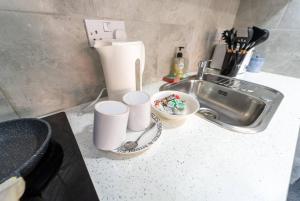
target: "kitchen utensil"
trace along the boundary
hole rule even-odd
[[[228,49],[232,49],[233,51],[234,45],[234,39],[235,39],[234,35],[234,31],[235,31],[233,27],[231,30],[225,30],[222,34],[223,39],[225,40],[228,45]]]
[[[253,36],[251,40],[250,39],[250,43],[253,42],[255,42],[256,41],[264,35],[265,35],[266,31],[265,29],[262,29],[255,26],[253,26]]]
[[[234,49],[235,37],[235,31],[233,27],[229,32],[230,42],[230,49]]]
[[[246,44],[250,44],[248,43],[252,40],[254,32],[254,31],[252,27],[248,27],[248,35]]]
[[[245,50],[247,47],[253,36],[253,29],[252,27],[248,27],[247,30],[247,36],[244,36],[242,39],[242,44],[238,50],[240,52],[246,51]]]
[[[247,37],[243,33],[239,33],[233,28],[230,30],[225,30],[222,34],[223,38],[227,44],[227,50],[223,62],[220,74],[226,76],[235,77],[239,73],[244,71],[245,64],[247,64],[251,54],[248,52],[256,46],[267,40],[269,36],[269,31],[265,29],[261,29],[255,26],[251,27],[248,27],[247,31],[248,33]],[[243,60],[247,57],[246,61]],[[243,29],[240,29],[244,32]]]
[[[138,141],[151,129],[156,125],[153,123],[151,123],[150,126],[148,126],[138,138],[134,141],[128,141],[123,144],[121,148],[125,150],[131,150],[137,147],[138,145]]]
[[[245,49],[249,42],[252,38],[253,34],[253,29],[250,27],[246,28],[239,28],[237,31],[237,40],[239,44],[239,48],[235,49],[238,51],[241,51]]]
[[[130,91],[141,90],[142,88],[142,75],[144,70],[145,58],[145,50],[143,42],[139,41],[131,42],[109,41],[96,41],[94,46],[99,54],[105,78],[105,81],[109,99],[114,100],[121,100],[123,95]]]
[[[233,41],[233,50],[237,50],[239,48],[240,44],[238,40],[237,41],[238,37],[237,36],[237,32],[238,31],[234,30],[232,41]]]
[[[253,42],[253,44],[249,47],[246,49],[249,50],[258,45],[266,41],[269,37],[269,31],[267,30],[265,30],[265,34],[260,37],[260,38]]]
[[[25,182],[23,178],[21,177],[11,177],[11,178],[3,182],[0,186],[0,200],[3,201],[19,201],[25,190]]]
[[[229,46],[230,43],[229,32],[230,31],[226,30],[222,33],[222,37],[224,41],[225,39],[225,41]]]
[[[46,152],[51,135],[51,129],[49,124],[43,120],[32,118],[22,119],[12,120],[0,123],[0,145],[1,149],[0,156],[0,200],[18,201],[25,189],[25,183],[23,177],[26,177],[34,168]]]
[[[234,77],[238,74],[241,64],[240,65],[239,61],[242,60],[244,56],[240,54],[238,54],[226,53],[223,65],[221,70],[220,74],[225,76]],[[225,60],[227,57],[229,61],[228,62],[224,62],[227,60]]]
[[[267,40],[269,36],[269,31],[265,29],[261,29],[257,27],[253,26],[253,36],[251,40],[250,40],[248,45],[246,49],[247,51],[256,46]]]
[[[198,111],[200,106],[197,100],[193,97],[185,93],[177,91],[160,91],[162,92],[155,93],[151,98],[151,102],[152,110],[161,117],[166,119],[175,120],[184,120],[190,116]],[[169,112],[158,110],[155,106],[155,102],[156,100],[160,100],[173,94],[178,95],[179,95],[186,105],[186,109],[185,109],[183,114],[174,115],[167,113]]]
[[[129,114],[128,127],[130,130],[137,131],[141,131],[148,127],[150,123],[151,106],[150,103],[150,96],[144,92],[138,91],[127,92],[123,97],[123,102],[128,105],[129,109]]]
[[[48,147],[46,152],[39,162],[31,172],[26,176],[24,176],[24,180],[26,181],[26,189],[22,197],[24,199],[38,196],[46,189],[48,184],[52,181],[54,177],[56,177],[63,162],[64,156],[64,152],[62,146],[52,138],[56,130],[52,129],[52,136],[50,141],[49,142]]]
[[[42,157],[46,150],[51,136],[51,129],[49,125],[46,121],[38,119],[33,118],[12,120],[0,123],[0,145],[1,149],[0,156],[0,183],[13,176],[23,176],[28,175],[31,171],[36,165]]]
[[[162,129],[162,125],[160,120],[156,115],[152,113],[151,116],[151,120],[154,124],[154,127],[143,134],[143,137],[140,138],[138,142],[138,146],[136,148],[130,149],[126,149],[122,146],[110,151],[111,152],[117,155],[130,156],[134,155],[139,154],[147,150],[154,144],[157,142],[161,135]],[[128,131],[126,136],[126,140],[124,141],[134,141],[144,132],[132,132]]]
[[[112,150],[120,146],[121,143],[125,140],[126,136],[126,131],[129,113],[129,109],[126,105],[121,102],[115,101],[103,101],[95,104],[94,117],[94,127],[93,138],[95,146],[99,149],[104,150]]]

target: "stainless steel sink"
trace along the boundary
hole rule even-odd
[[[268,87],[245,81],[218,75],[209,74],[205,74],[201,80],[197,79],[196,76],[192,76],[175,84],[165,84],[160,87],[160,90],[175,90],[187,93],[195,97],[199,101],[200,105],[199,115],[204,118],[227,129],[245,133],[255,133],[264,130],[267,126],[278,107],[284,96],[281,92]]]

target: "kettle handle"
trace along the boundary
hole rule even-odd
[[[135,63],[135,76],[136,80],[135,78],[136,82],[136,91],[142,91],[142,85],[141,76],[142,78],[141,73],[141,67],[140,63],[141,63],[140,59],[137,59]]]
[[[140,43],[141,47],[141,52],[140,59],[139,57],[135,63],[136,80],[136,90],[138,91],[142,91],[142,76],[144,71],[145,61],[145,47],[143,42]]]

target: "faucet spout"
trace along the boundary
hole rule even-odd
[[[198,78],[200,80],[202,80],[205,73],[205,70],[209,65],[212,60],[202,60],[204,61],[200,61],[198,65],[197,79]]]

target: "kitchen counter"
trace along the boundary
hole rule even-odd
[[[267,73],[245,73],[242,79],[268,86],[281,91],[285,96],[266,130],[256,134],[243,134],[227,130],[194,115],[181,127],[172,129],[164,129],[162,135],[157,144],[153,145],[149,150],[136,157],[124,160],[116,160],[108,153],[97,150],[92,143],[93,117],[92,111],[83,115],[78,112],[82,106],[73,108],[66,113],[98,195],[101,201],[109,200],[154,201],[197,201],[201,200],[208,201],[222,201],[226,200],[253,201],[285,201],[287,194],[294,155],[298,134],[300,118],[300,95],[299,91],[300,79],[293,78]],[[158,82],[147,86],[143,89],[151,94],[157,91],[162,82]]]

